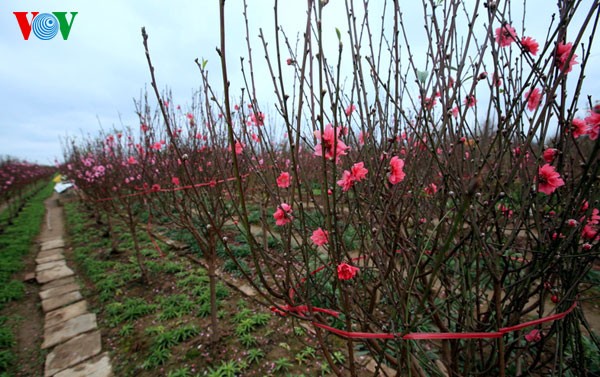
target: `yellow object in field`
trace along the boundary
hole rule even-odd
[[[62,176],[59,174],[57,174],[53,180],[54,183],[58,183],[62,181]]]

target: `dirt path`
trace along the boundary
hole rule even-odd
[[[46,217],[38,240],[40,247],[34,262],[35,278],[40,285],[37,302],[41,304],[43,322],[38,320],[38,327],[31,330],[37,330],[38,334],[43,334],[43,343],[35,342],[42,350],[41,355],[46,354],[45,359],[43,377],[108,377],[113,375],[109,356],[107,352],[102,353],[101,335],[97,327],[95,314],[88,312],[88,307],[79,290],[79,284],[73,271],[69,266],[64,254],[65,243],[63,237],[65,233],[63,211],[58,202],[59,195],[55,193],[45,201]]]

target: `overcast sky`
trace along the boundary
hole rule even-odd
[[[101,126],[105,129],[124,126],[138,127],[132,98],[139,98],[141,91],[148,86],[149,76],[144,54],[140,29],[145,26],[150,36],[150,47],[159,85],[173,90],[176,103],[189,103],[193,92],[201,83],[194,58],[206,58],[214,80],[218,79],[218,58],[214,49],[218,44],[218,0],[114,0],[92,1],[58,0],[54,1],[28,0],[2,0],[0,7],[0,156],[8,155],[50,165],[57,158],[62,159],[60,140],[68,136],[97,133]],[[14,15],[15,11],[41,12],[78,11],[68,40],[63,40],[59,33],[53,40],[41,41],[32,33],[28,41],[24,40]],[[239,57],[245,54],[245,47],[241,0],[227,0],[229,31],[230,60],[236,64],[231,71],[239,71]],[[305,0],[281,0],[281,13],[289,35],[294,38],[304,19]],[[258,34],[258,26],[272,31],[272,0],[249,0],[253,34]],[[326,18],[325,30],[334,35],[334,28],[345,29],[343,0],[332,0],[324,10]],[[549,15],[540,18],[540,12],[550,12],[556,1],[551,0],[528,1],[533,10],[531,34],[538,30],[540,39],[544,38],[547,25],[537,29],[535,22],[549,19]],[[584,92],[598,98],[599,90],[598,54],[594,54]],[[415,18],[415,30],[422,30],[422,14]],[[257,43],[254,48],[258,58],[263,56]],[[418,2],[412,0],[404,2],[408,8]],[[265,87],[265,94],[272,90]]]

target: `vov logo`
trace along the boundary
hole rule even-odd
[[[35,36],[41,40],[49,40],[53,38],[57,35],[59,30],[64,40],[68,39],[75,17],[79,12],[70,12],[71,16],[70,23],[67,19],[67,12],[55,12],[49,13],[29,12],[13,12],[16,18],[22,33],[24,40],[28,40],[32,31]],[[29,13],[33,14],[30,22],[28,16]]]

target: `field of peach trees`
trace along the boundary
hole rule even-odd
[[[406,14],[400,1],[382,2],[374,13],[369,2],[345,1],[346,15],[328,15],[328,1],[308,0],[302,34],[291,36],[279,19],[286,6],[277,0],[268,9],[274,39],[260,32],[259,45],[252,43],[256,19],[234,27],[226,22],[228,15],[256,5],[245,1],[242,9],[220,0],[220,43],[207,59],[196,59],[199,89],[188,105],[176,104],[154,67],[151,30],[142,29],[139,53],[146,53],[151,90],[134,103],[139,126],[102,131],[97,135],[65,140],[61,174],[75,184],[83,210],[106,246],[102,261],[129,260],[136,283],[119,283],[97,304],[120,315],[127,289],[149,299],[166,283],[155,267],[173,254],[168,244],[182,243],[203,268],[172,273],[173,286],[184,287],[183,280],[205,284],[203,347],[214,350],[193,361],[201,375],[285,375],[392,376],[600,376],[598,311],[600,274],[600,94],[581,91],[591,59],[600,16],[600,1],[553,1],[543,5],[555,9],[544,30],[525,27],[539,2],[479,1],[423,0],[421,14]],[[251,301],[255,312],[283,320],[283,327],[312,340],[310,358],[319,357],[324,366],[281,367],[281,357],[267,369],[252,369],[253,360],[247,357],[235,367],[217,369],[221,353],[246,334],[225,320],[226,312],[242,312],[245,304],[223,303],[223,275],[232,276],[258,294]],[[246,32],[247,51],[231,51],[226,44],[240,27]],[[241,62],[242,88],[230,84],[233,62]],[[159,353],[146,370],[169,364]],[[410,17],[420,19],[419,31],[407,27]],[[146,346],[132,341],[125,352],[133,352]],[[3,203],[14,195],[3,182]],[[363,367],[365,358],[375,366],[370,372]],[[260,99],[265,87],[273,94]],[[247,347],[259,353],[260,344]],[[174,330],[195,323],[192,319]]]

